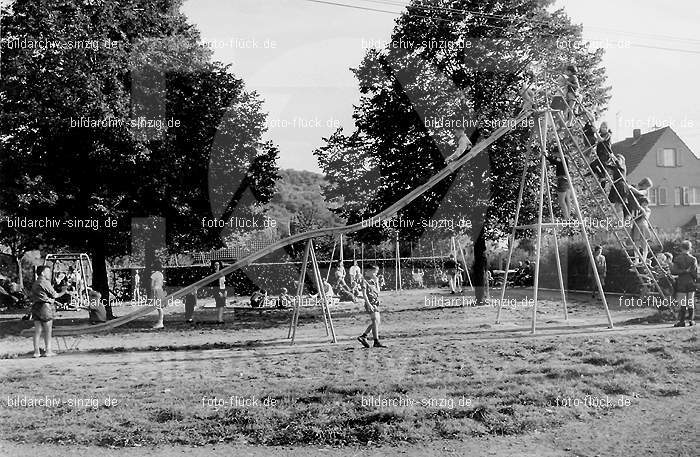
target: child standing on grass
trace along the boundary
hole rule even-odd
[[[226,280],[225,276],[221,276],[218,280],[218,287],[214,294],[215,300],[215,304],[217,312],[217,317],[216,324],[223,324],[224,322],[223,317],[226,304]],[[213,272],[216,273],[220,271],[223,267],[222,262],[218,261],[213,264]]]
[[[185,319],[187,323],[192,324],[193,322],[193,316],[195,308],[197,304],[197,292],[196,290],[184,296],[185,314]]]
[[[160,329],[164,328],[164,313],[163,308],[166,304],[162,301],[167,295],[164,290],[164,276],[161,271],[162,265],[159,261],[155,261],[153,269],[153,273],[151,275],[150,292],[151,290],[151,298],[157,307],[158,317],[157,323],[153,327],[153,329]]]
[[[57,355],[51,350],[52,325],[55,314],[55,299],[66,294],[67,290],[63,290],[58,294],[51,285],[51,271],[48,266],[42,265],[37,268],[36,273],[37,277],[31,289],[32,307],[31,312],[34,323],[34,334],[33,338],[34,352],[33,357],[37,358],[40,357],[40,340],[43,329],[45,348],[45,356],[49,357]]]
[[[674,327],[686,327],[686,319],[690,326],[694,325],[694,312],[695,282],[698,278],[698,261],[690,252],[692,248],[692,243],[686,240],[681,243],[681,253],[674,258],[671,267],[671,273],[678,276],[675,283],[675,297],[679,307],[679,322],[674,325]]]
[[[379,270],[379,266],[373,265],[365,271],[365,279],[363,282],[363,294],[365,310],[370,316],[371,322],[362,335],[358,337],[358,341],[366,348],[370,347],[367,337],[371,330],[374,340],[373,347],[386,347],[379,340],[380,310],[379,312],[380,301],[379,297],[380,285],[378,276]]]
[[[601,283],[604,288],[605,285],[605,280],[607,272],[607,265],[605,256],[602,253],[602,246],[596,246],[593,253],[594,255],[595,267],[598,273]],[[595,274],[591,268],[590,274],[590,278],[592,286],[592,298],[596,298],[597,284],[595,278]]]

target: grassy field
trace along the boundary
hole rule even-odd
[[[662,402],[696,396],[698,377],[696,329],[667,329],[668,325],[643,323],[653,310],[612,307],[617,330],[606,330],[600,305],[584,298],[571,300],[569,322],[563,322],[555,294],[547,295],[537,315],[543,329],[534,337],[527,332],[530,309],[506,310],[503,325],[493,325],[493,307],[426,307],[425,290],[387,296],[384,317],[387,349],[362,349],[354,338],[366,324],[358,306],[346,305],[334,312],[339,344],[325,344],[322,319],[311,309],[302,314],[299,344],[290,347],[286,339],[288,311],[238,312],[224,328],[203,324],[193,328],[180,323],[179,309],[169,316],[164,333],[147,330],[150,321],[144,320],[112,334],[87,338],[79,352],[64,353],[54,359],[25,359],[31,343],[8,331],[0,344],[2,383],[0,439],[31,443],[82,444],[123,447],[146,445],[209,445],[215,443],[276,446],[334,445],[338,446],[418,444],[431,441],[535,434],[577,422],[590,423],[611,415],[625,418],[626,426],[635,427],[635,410],[642,399]],[[48,397],[54,407],[32,407],[15,404],[24,397],[28,400]]]

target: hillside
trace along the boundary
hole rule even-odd
[[[277,191],[269,205],[268,216],[276,220],[279,226],[286,227],[290,220],[297,220],[303,228],[320,227],[327,227],[341,224],[344,222],[328,209],[321,193],[321,187],[324,182],[323,175],[308,171],[285,169],[279,171],[280,178],[277,183]]]

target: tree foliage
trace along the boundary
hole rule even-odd
[[[100,229],[73,229],[64,225],[60,227],[23,233],[56,248],[67,245],[74,249],[90,248],[98,257],[124,254],[129,250],[132,217],[162,216],[166,221],[168,248],[175,250],[221,246],[222,228],[202,226],[202,218],[247,217],[273,196],[278,151],[273,144],[260,140],[266,126],[260,98],[231,73],[230,67],[211,60],[211,52],[201,43],[199,33],[179,11],[181,0],[108,2],[16,0],[2,9],[2,79],[0,85],[0,108],[2,112],[0,170],[0,208],[5,216],[66,220],[89,219],[100,221]],[[104,228],[107,218],[118,221],[116,228]],[[30,48],[9,43],[35,43]],[[106,281],[106,274],[95,270]]]

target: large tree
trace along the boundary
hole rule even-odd
[[[461,121],[474,141],[489,135],[504,121],[511,120],[520,108],[519,90],[532,72],[542,81],[550,81],[563,64],[575,63],[581,71],[579,76],[588,107],[599,113],[608,100],[601,50],[590,50],[582,41],[580,27],[572,24],[563,11],[548,11],[551,1],[519,0],[504,2],[493,0],[438,0],[428,3],[414,0],[398,20],[390,41],[383,49],[368,51],[359,68],[353,70],[359,82],[361,99],[354,112],[355,129],[347,135],[340,128],[315,153],[330,182],[324,193],[328,200],[342,203],[336,211],[353,223],[379,212],[428,179],[445,166],[445,157],[454,152],[449,126]],[[414,241],[423,237],[446,236],[452,232],[469,232],[474,242],[475,256],[474,269],[477,300],[483,300],[486,265],[486,240],[502,237],[512,222],[520,175],[527,164],[526,146],[530,140],[530,126],[520,125],[464,167],[400,212],[399,217],[404,221],[398,231],[400,239]],[[536,170],[529,169],[523,216],[530,217],[534,214],[537,189]],[[393,229],[372,229],[360,234],[370,243],[391,237]],[[440,221],[453,221],[450,231],[431,228],[431,223],[445,227]]]
[[[130,248],[132,218],[164,217],[169,249],[201,249],[221,245],[224,228],[202,225],[202,219],[252,215],[256,207],[270,200],[276,177],[277,148],[260,140],[266,124],[260,101],[227,66],[211,61],[211,52],[200,43],[200,35],[179,11],[181,0],[107,2],[16,0],[2,8],[2,78],[0,84],[0,109],[2,113],[0,168],[0,209],[5,216],[33,219],[53,218],[63,222],[59,228],[40,228],[24,232],[50,246],[89,250],[94,255],[94,287],[107,297],[106,257],[126,254]],[[100,228],[70,228],[66,223],[77,220],[99,220]],[[116,220],[117,227],[104,227],[107,219]]]

